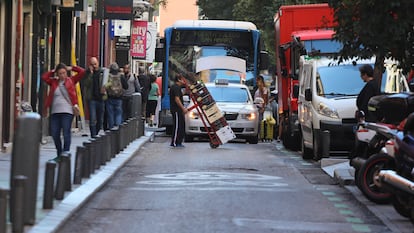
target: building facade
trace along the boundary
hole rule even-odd
[[[0,0],[0,87],[1,91],[0,100],[0,129],[1,147],[3,151],[9,149],[12,142],[18,116],[23,114],[20,106],[21,102],[28,102],[34,111],[42,115],[43,134],[48,136],[48,114],[43,111],[43,104],[47,91],[47,87],[41,80],[41,74],[54,68],[56,64],[62,62],[68,65],[76,64],[86,68],[90,57],[98,57],[101,62],[101,66],[106,66],[117,59],[120,53],[115,50],[115,42],[111,36],[111,19],[105,19],[99,18],[98,10],[103,8],[101,4],[109,2],[119,3],[123,1],[81,0]],[[195,0],[169,0],[166,9],[160,6],[158,12],[152,11],[158,7],[149,7],[149,21],[155,21],[157,25],[158,36],[162,36],[165,27],[172,25],[177,19],[198,19],[198,10]],[[151,4],[153,1],[137,1]]]

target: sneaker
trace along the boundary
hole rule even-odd
[[[177,144],[176,147],[179,148],[184,148],[185,146],[181,144]]]
[[[59,157],[61,156],[57,156],[54,158],[50,160],[53,161],[59,163],[61,158]]]
[[[170,144],[170,147],[176,147],[176,145],[172,144]]]

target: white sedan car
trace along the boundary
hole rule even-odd
[[[225,118],[228,124],[236,136],[236,138],[244,139],[251,144],[258,144],[258,129],[259,125],[258,112],[251,95],[247,86],[242,84],[228,83],[214,84],[216,83],[205,83],[206,86]],[[193,141],[195,137],[201,137],[208,138],[206,128],[199,116],[199,112],[195,108],[185,116],[185,121],[186,126],[185,129],[186,134],[185,141],[189,142]],[[191,100],[188,108],[195,104]],[[209,126],[206,120],[207,128]]]

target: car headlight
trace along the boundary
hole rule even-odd
[[[339,119],[339,115],[336,109],[332,108],[327,105],[323,103],[319,103],[318,110],[318,112],[322,115],[332,118],[334,118]]]
[[[199,116],[198,112],[192,111],[191,111],[188,113],[188,117],[191,119],[198,119],[199,117]]]
[[[257,118],[257,114],[254,112],[250,112],[252,113],[244,113],[240,114],[241,118],[244,119],[251,121],[255,120]]]

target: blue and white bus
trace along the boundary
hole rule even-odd
[[[220,69],[209,70],[208,77],[205,81],[210,82],[217,78],[226,79],[230,82],[245,83],[252,91],[255,84],[255,77],[259,74],[260,70],[268,68],[268,57],[266,52],[262,51],[262,45],[260,33],[253,23],[240,21],[204,20],[180,20],[175,22],[172,26],[165,29],[162,49],[158,49],[156,58],[157,62],[163,62],[162,90],[161,111],[159,115],[159,127],[166,127],[168,133],[172,125],[172,120],[170,112],[170,100],[168,91],[174,77],[179,73],[198,73],[197,66],[197,62],[203,58],[212,57],[233,58],[228,61],[243,61],[245,68],[245,72],[239,73],[232,72],[227,69]]]

